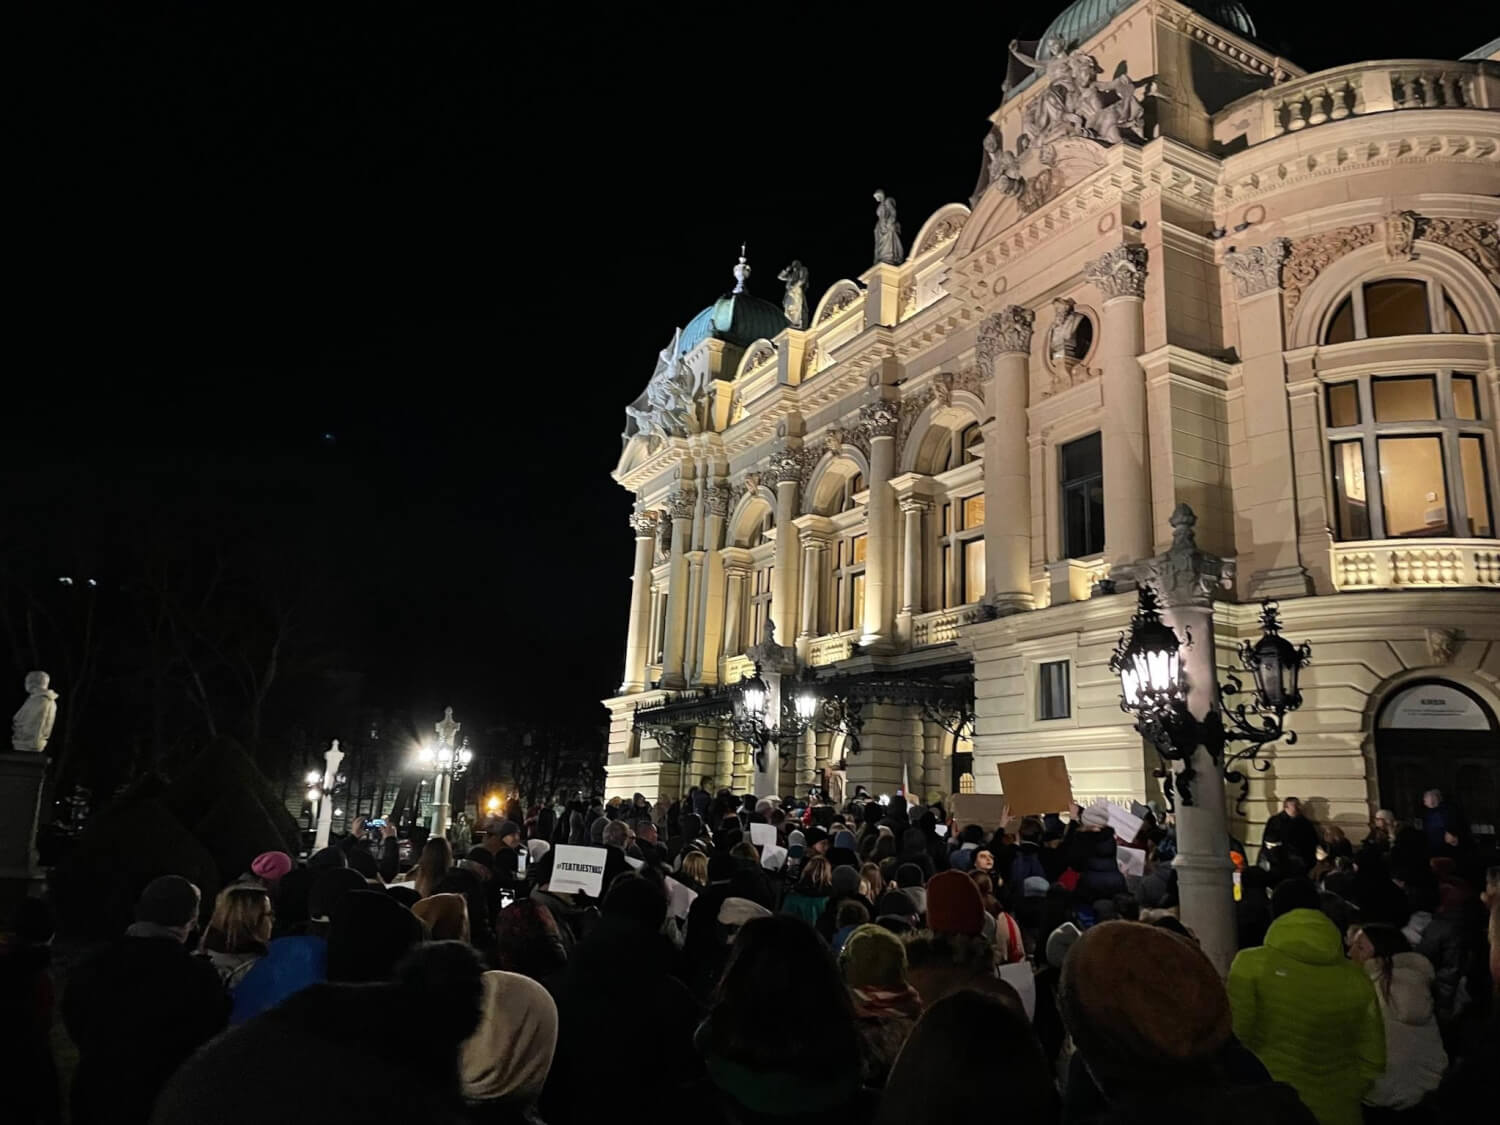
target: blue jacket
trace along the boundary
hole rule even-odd
[[[271,940],[267,953],[246,975],[235,990],[229,1023],[234,1026],[278,1005],[289,996],[326,979],[327,944],[324,938],[312,936],[291,936]]]

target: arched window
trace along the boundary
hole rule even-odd
[[[1467,331],[1457,307],[1438,282],[1411,278],[1385,278],[1356,285],[1336,306],[1324,335],[1324,344],[1338,344],[1360,339],[1435,332],[1461,334]]]
[[[958,447],[961,464],[967,464],[979,459],[983,451],[983,437],[979,423],[975,422],[963,428],[959,433]]]
[[[745,545],[749,548],[755,548],[768,542],[768,533],[775,525],[774,512],[768,508],[763,515],[759,525],[751,533],[748,541]]]
[[[1481,414],[1481,397],[1476,374],[1441,369],[1435,372],[1365,375],[1327,383],[1324,388],[1336,534],[1341,541],[1418,537],[1494,537],[1493,507],[1489,489],[1490,434]]]
[[[983,453],[983,437],[979,424],[975,422],[945,432],[940,429],[938,433],[943,435],[939,440],[940,444],[932,451],[930,472],[935,475],[978,460]],[[929,438],[925,445],[933,440]]]

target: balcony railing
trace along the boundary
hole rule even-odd
[[[987,617],[986,607],[980,603],[913,616],[912,644],[914,648],[940,644],[956,640],[962,626]]]
[[[1339,544],[1335,546],[1334,580],[1341,591],[1375,589],[1479,587],[1500,587],[1500,542],[1476,542],[1472,540],[1389,540]]]
[[[852,654],[853,646],[861,634],[861,630],[850,630],[844,632],[826,635],[813,639],[810,643],[807,662],[814,667],[835,663],[849,658]]]
[[[1349,117],[1402,109],[1459,108],[1495,108],[1500,105],[1500,64],[1486,60],[1461,62],[1440,60],[1389,60],[1358,63],[1305,76],[1239,99],[1214,115],[1214,140],[1227,145],[1243,136],[1246,144],[1251,145],[1288,133]]]

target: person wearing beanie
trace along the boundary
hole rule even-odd
[[[186,944],[198,922],[201,895],[197,886],[179,875],[165,875],[151,881],[140,894],[135,907],[136,920],[121,939],[79,964],[69,975],[62,995],[61,1016],[79,1056],[71,1091],[72,1121],[80,1125],[110,1122],[122,1125],[145,1125],[160,1089],[185,1059],[226,1025],[230,1003],[211,960],[191,954]]]
[[[556,1004],[543,986],[524,976],[500,970],[483,973],[484,998],[479,1026],[461,1048],[460,1071],[463,1095],[476,1122],[525,1122],[531,1119],[530,1110],[540,1095],[555,1054],[558,1036],[558,1017]]]
[[[861,1038],[861,1066],[864,1085],[881,1088],[895,1060],[922,1011],[921,997],[908,981],[906,951],[901,939],[880,925],[867,923],[854,928],[838,954],[840,971],[853,999],[856,1023]]]
[[[1195,944],[1158,927],[1132,922],[1110,922],[1094,926],[1075,940],[1063,966],[1057,995],[1059,1013],[1076,1046],[1065,1089],[1064,1120],[1155,1121],[1284,1122],[1288,1125],[1311,1125],[1316,1120],[1291,1087],[1271,1081],[1264,1068],[1234,1039],[1229,998],[1216,970]]]
[[[354,983],[388,981],[399,961],[414,947],[421,944],[425,936],[421,923],[412,912],[381,891],[355,889],[344,896],[331,920],[328,937],[327,975],[329,981]]]
[[[899,890],[910,898],[919,916],[925,915],[927,911],[927,889],[924,885],[925,875],[923,868],[917,864],[907,862],[898,864],[895,871],[895,881]]]
[[[500,911],[502,895],[515,896],[524,880],[520,875],[521,829],[514,820],[491,821],[486,830],[481,846],[492,855],[492,878],[485,886],[487,901],[485,916],[486,921]]]
[[[334,867],[344,867],[348,866],[347,856],[343,850],[335,846],[327,846],[313,853],[307,860],[307,866],[309,870],[315,872]]]
[[[327,867],[316,873],[308,898],[309,925],[308,932],[326,937],[329,923],[345,896],[354,891],[365,891],[371,889],[365,879],[353,868],[343,867]]]
[[[926,928],[937,934],[954,934],[977,938],[983,933],[985,913],[983,898],[978,888],[968,875],[957,871],[945,871],[933,877],[926,889]]]
[[[1273,920],[1261,946],[1242,950],[1233,961],[1227,982],[1235,1034],[1263,1062],[1274,1079],[1292,1085],[1323,1125],[1358,1125],[1362,1120],[1361,1100],[1386,1067],[1385,1026],[1373,985],[1360,966],[1346,958],[1341,932],[1317,906],[1316,888],[1312,888],[1314,906],[1282,909],[1295,896],[1288,886],[1307,880],[1294,880],[1277,887],[1272,897]]]
[[[250,874],[272,889],[287,874],[293,869],[294,863],[287,853],[279,851],[269,851],[256,856],[250,865]]]

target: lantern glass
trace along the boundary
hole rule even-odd
[[[1295,695],[1298,669],[1296,654],[1290,643],[1278,634],[1266,633],[1252,650],[1251,669],[1262,705],[1272,709],[1286,708],[1289,700]]]
[[[803,687],[797,694],[795,698],[795,706],[797,715],[803,724],[811,723],[816,713],[817,703],[817,696],[809,687]]]
[[[436,760],[436,750],[429,744],[422,747],[419,752],[419,757],[422,763],[430,765]]]
[[[757,717],[763,714],[766,706],[767,696],[767,688],[765,683],[758,673],[754,676],[743,678],[740,685],[742,703],[748,715]]]
[[[462,748],[458,754],[458,759],[460,764],[466,766],[472,761],[472,752],[467,748]]]
[[[305,781],[309,786],[317,784],[321,779],[321,774],[316,771],[309,771],[306,776]]]

